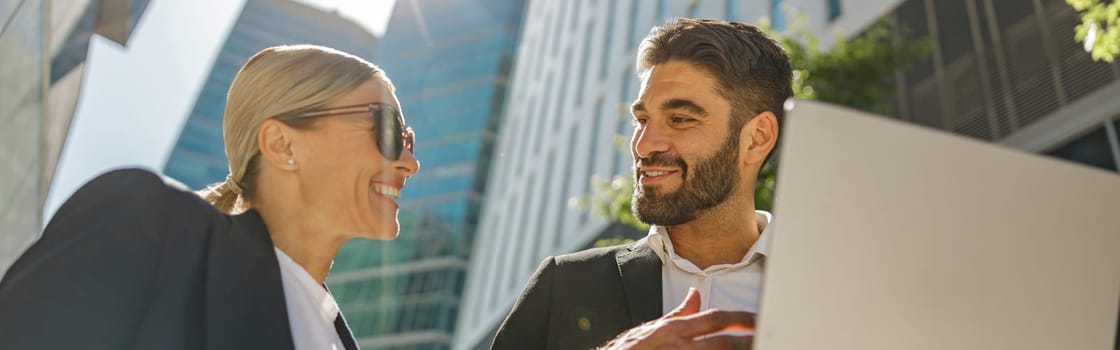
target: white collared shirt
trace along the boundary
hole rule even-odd
[[[335,327],[334,323],[340,312],[337,304],[331,295],[322,285],[318,284],[306,270],[278,248],[274,247],[279,264],[291,332],[295,349],[299,350],[318,349],[341,350],[345,348]]]
[[[758,301],[761,287],[764,259],[768,253],[768,240],[772,234],[772,215],[764,211],[756,211],[755,221],[760,228],[760,236],[740,262],[733,264],[714,265],[702,270],[692,263],[676,254],[665,227],[652,225],[648,237],[648,243],[662,261],[663,314],[673,310],[684,300],[690,287],[698,289],[701,296],[701,311],[711,309],[746,311],[753,313],[758,313]]]

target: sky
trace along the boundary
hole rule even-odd
[[[44,208],[44,225],[64,201],[85,182],[108,170],[123,167],[138,167],[161,172],[184,124],[214,60],[246,0],[162,0],[150,2],[126,48],[97,36],[91,40],[82,91]],[[395,0],[296,0],[326,10],[337,10],[340,15],[354,20],[378,36],[382,35]]]

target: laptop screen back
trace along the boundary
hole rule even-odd
[[[1009,149],[860,112],[811,101],[797,101],[784,124],[774,211],[775,234],[767,261],[755,348],[768,350],[825,349],[1111,349],[1115,342],[1120,296],[1120,178],[1118,174]]]

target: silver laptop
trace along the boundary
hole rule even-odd
[[[1116,340],[1120,286],[1120,175],[928,129],[865,113],[810,101],[795,101],[784,125],[775,202],[775,234],[767,263],[755,343],[755,349],[1113,349]]]

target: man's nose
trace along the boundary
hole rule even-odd
[[[656,126],[651,123],[649,123],[636,130],[632,140],[632,148],[631,146],[632,155],[637,159],[648,158],[655,153],[668,151],[670,147],[670,139],[668,133],[662,128]]]

